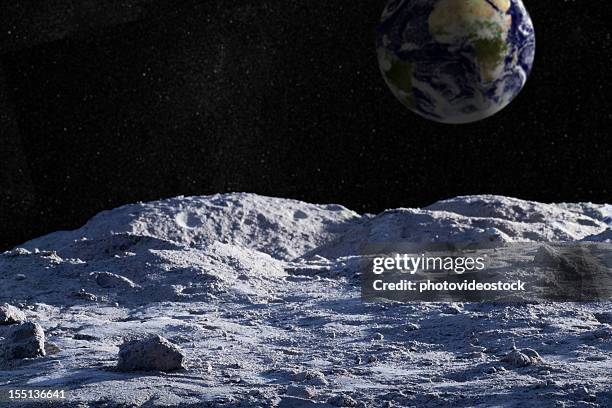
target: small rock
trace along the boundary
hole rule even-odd
[[[442,311],[440,312],[443,314],[456,315],[461,313],[461,309],[455,305],[447,305],[449,306],[444,307]]]
[[[0,356],[8,360],[13,359],[32,358],[45,355],[45,337],[43,329],[39,324],[32,322],[24,322],[24,323],[12,325],[7,327],[3,327],[0,333],[0,337],[4,338],[0,342]]]
[[[297,382],[302,383],[306,383],[310,385],[314,385],[318,386],[327,385],[328,381],[326,380],[324,375],[320,371],[314,370],[307,370],[295,374],[291,376],[291,380]]]
[[[108,272],[94,272],[93,275],[95,275],[96,283],[100,286],[104,288],[108,288],[129,289],[137,287],[137,285],[129,279],[123,276],[115,274]]]
[[[537,389],[541,389],[546,387],[547,385],[545,381],[539,381],[534,384],[533,383],[533,388]]]
[[[26,318],[25,313],[13,306],[7,303],[3,303],[5,304],[0,305],[0,325],[10,325],[25,322]]]
[[[344,394],[338,394],[328,399],[327,403],[333,406],[338,407],[355,407],[359,404],[353,398],[348,395]]]
[[[538,353],[535,350],[526,348],[527,349],[518,350],[515,346],[508,354],[500,360],[509,364],[514,367],[524,367],[529,365],[536,364],[542,362],[542,360]]]
[[[525,348],[521,350],[522,353],[526,355],[531,359],[534,364],[542,362],[543,360],[537,351],[534,350],[529,348]]]
[[[313,399],[316,395],[316,391],[313,387],[300,385],[288,385],[286,391],[286,395],[301,398],[308,399]]]
[[[127,342],[120,346],[119,355],[118,370],[123,371],[170,371],[184,368],[185,359],[185,355],[178,347],[159,335],[146,339]]]
[[[15,280],[20,281],[27,279],[27,276],[24,274],[16,274],[15,276]]]
[[[370,355],[368,358],[368,363],[375,363],[379,361],[378,357],[374,355]]]
[[[56,345],[52,343],[47,342],[46,344],[45,342],[45,355],[50,355],[57,354],[60,350],[60,348]]]
[[[384,339],[384,335],[380,333],[379,334],[378,332],[374,334],[374,338],[375,340],[379,340],[380,341]]]
[[[497,371],[498,370],[494,367],[490,367],[484,371],[488,374],[495,374]]]
[[[85,289],[80,289],[82,290],[72,293],[75,298],[92,301],[97,301],[97,296],[91,293],[85,291]]]
[[[405,331],[415,331],[420,329],[420,326],[414,323],[409,323],[404,326]]]

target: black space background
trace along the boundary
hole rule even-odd
[[[387,89],[379,73],[374,46],[374,30],[385,1],[378,0],[224,1],[107,1],[71,2],[51,0],[43,6],[34,1],[2,2],[0,42],[0,171],[0,250],[53,230],[77,228],[98,211],[131,202],[173,196],[239,191],[342,204],[359,211],[376,212],[390,207],[426,205],[440,199],[462,194],[494,193],[541,201],[611,201],[610,80],[612,61],[608,2],[525,1],[535,24],[537,39],[536,65],[524,90],[510,106],[494,117],[473,125],[453,126],[431,123],[405,110]]]

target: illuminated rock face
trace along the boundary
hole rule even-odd
[[[510,103],[524,86],[532,66],[535,52],[535,37],[532,22],[521,0],[475,0],[471,1],[453,0],[391,0],[383,11],[382,20],[378,30],[377,47],[379,63],[384,79],[395,96],[412,111],[430,120],[447,123],[468,123],[484,119],[498,112]]]
[[[45,337],[43,329],[38,323],[30,322],[25,322],[19,324],[11,325],[0,330],[0,360],[8,360],[29,358],[33,358],[41,356],[45,356]]]
[[[122,344],[120,347],[119,355],[118,370],[123,371],[171,371],[183,368],[185,357],[183,352],[176,346],[163,337],[157,335],[143,340],[136,340]]]

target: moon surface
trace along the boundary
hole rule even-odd
[[[611,206],[592,204],[545,204],[495,196],[468,196],[442,201],[422,209],[393,209],[377,215],[362,215],[339,205],[318,205],[292,200],[239,193],[197,197],[185,197],[128,205],[98,214],[78,230],[57,232],[38,238],[0,255],[0,302],[8,302],[6,323],[0,326],[0,347],[11,346],[3,335],[27,323],[34,327],[38,346],[44,329],[44,354],[39,347],[30,358],[0,358],[0,380],[4,388],[67,389],[67,399],[53,406],[154,406],[277,407],[504,406],[611,406],[612,330],[609,302],[561,303],[531,301],[519,303],[435,303],[361,302],[359,280],[360,248],[366,243],[402,239],[414,242],[451,241],[495,242],[500,248],[518,241],[536,250],[549,241],[584,242],[609,240]],[[134,353],[168,360],[143,362]],[[520,255],[522,262],[531,262],[533,255]],[[123,365],[118,369],[120,348]]]

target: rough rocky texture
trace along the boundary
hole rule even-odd
[[[8,304],[9,303],[5,303],[0,306],[0,325],[9,325],[24,322],[26,319],[25,313],[13,306]]]
[[[607,311],[605,312],[599,313],[595,313],[594,316],[600,323],[612,324],[612,311]]]
[[[307,371],[302,371],[294,374],[290,377],[292,381],[305,384],[317,386],[325,385],[329,384],[325,378],[324,374],[319,371],[315,370],[305,370]]]
[[[424,209],[396,209],[386,211],[370,219],[363,217],[361,223],[357,223],[352,226],[349,233],[343,234],[338,240],[316,249],[316,253],[331,258],[340,256],[357,255],[361,253],[364,243],[375,244],[402,240],[416,243],[453,242],[495,243],[500,245],[511,242],[534,242],[594,240],[610,228],[608,224],[612,210],[611,206],[592,204],[583,204],[579,207],[566,204],[544,204],[497,196],[467,196],[438,202]]]
[[[362,303],[359,285],[360,244],[399,237],[424,241],[447,239],[479,241],[498,235],[495,251],[506,255],[506,241],[526,243],[512,261],[527,268],[538,268],[533,258],[549,240],[583,240],[608,230],[611,206],[591,204],[541,204],[493,196],[464,197],[442,202],[425,209],[390,210],[376,216],[359,215],[340,206],[311,204],[244,194],[230,194],[204,197],[186,197],[126,206],[99,214],[78,230],[51,234],[0,255],[0,301],[19,306],[42,326],[50,344],[46,357],[29,360],[16,359],[1,363],[0,382],[29,387],[66,387],[71,395],[65,406],[294,407],[298,406],[425,407],[501,407],[611,406],[612,328],[607,322],[612,303],[556,303],[533,300],[521,303]],[[139,372],[117,370],[120,348],[126,339],[148,339],[159,334],[181,349],[185,357],[184,370]],[[0,326],[3,332],[16,325]]]
[[[82,257],[82,253],[71,248],[75,240],[99,240],[123,233],[133,237],[143,237],[191,246],[205,245],[215,241],[257,250],[280,259],[290,260],[340,235],[351,222],[360,220],[358,214],[338,205],[319,206],[288,199],[271,198],[239,193],[200,197],[180,197],[157,202],[128,205],[98,214],[83,227],[75,231],[55,233],[25,244],[25,248],[47,248],[51,244],[61,257],[70,256]]]
[[[524,367],[530,365],[537,364],[543,361],[540,356],[535,350],[527,348],[520,350],[514,347],[508,354],[500,360],[509,364],[514,367]]]
[[[95,276],[96,282],[98,285],[104,288],[132,289],[137,287],[137,285],[129,279],[123,276],[107,272],[92,273]]]
[[[45,337],[43,329],[39,324],[31,322],[24,322],[24,323],[12,325],[7,327],[3,327],[0,331],[0,356],[6,360],[29,358],[33,358],[45,355]]]
[[[134,340],[121,345],[119,351],[119,359],[117,367],[119,371],[172,371],[184,368],[185,358],[184,354],[177,346],[160,336],[154,336],[143,340]]]

